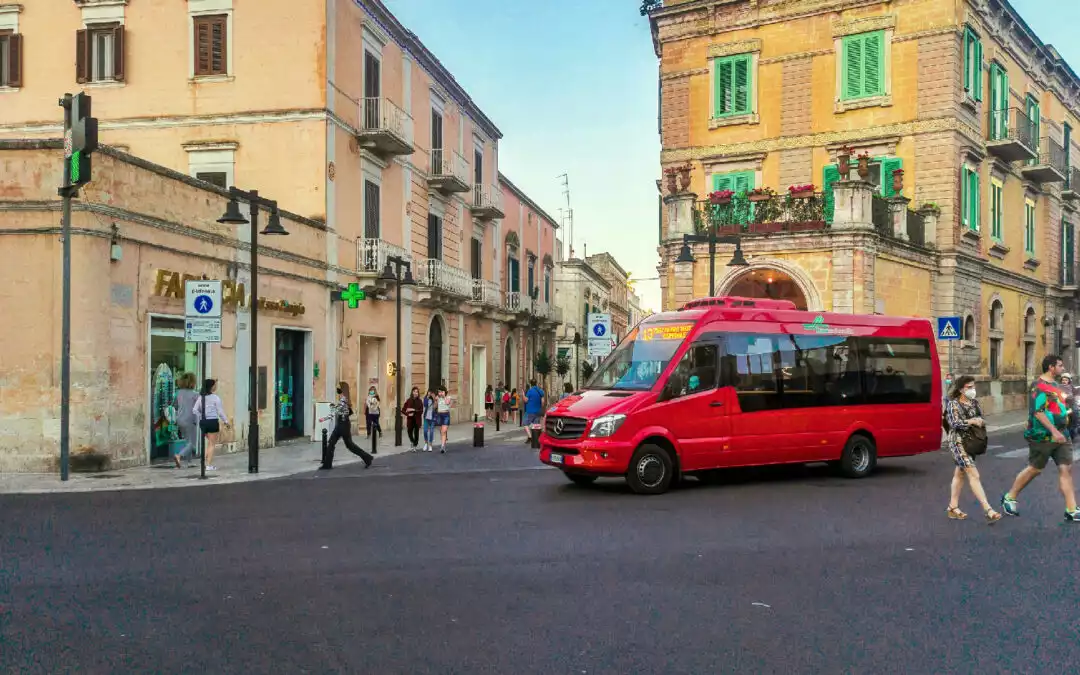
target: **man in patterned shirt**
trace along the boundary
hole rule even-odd
[[[1056,355],[1047,355],[1042,362],[1043,374],[1033,382],[1029,389],[1029,417],[1025,437],[1029,444],[1028,466],[1019,473],[1010,491],[1001,498],[1003,512],[1014,517],[1019,515],[1017,499],[1021,491],[1038,475],[1044,470],[1051,457],[1057,466],[1059,475],[1059,487],[1065,500],[1065,522],[1080,523],[1080,510],[1077,505],[1071,470],[1074,450],[1063,434],[1068,425],[1069,410],[1065,402],[1065,393],[1056,385],[1064,371],[1063,361]]]

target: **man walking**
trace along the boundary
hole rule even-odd
[[[1001,503],[1004,513],[1011,516],[1019,516],[1018,497],[1023,489],[1046,468],[1048,462],[1052,457],[1058,469],[1060,490],[1065,500],[1065,522],[1080,522],[1080,511],[1077,507],[1074,485],[1071,474],[1072,447],[1063,433],[1068,423],[1068,410],[1065,404],[1065,396],[1056,383],[1065,370],[1060,356],[1048,355],[1042,361],[1042,375],[1029,387],[1029,416],[1025,436],[1029,445],[1028,465],[1018,474],[1012,487],[1002,498]]]
[[[537,384],[537,380],[533,379],[530,382],[530,387],[525,396],[525,407],[524,411],[525,415],[524,425],[526,434],[526,443],[531,443],[531,426],[540,422],[544,408],[544,392]]]

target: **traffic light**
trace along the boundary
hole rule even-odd
[[[75,188],[91,181],[92,166],[91,155],[98,149],[98,120],[91,116],[91,97],[83,92],[71,97],[71,113],[70,144],[65,158],[67,175],[70,185]]]

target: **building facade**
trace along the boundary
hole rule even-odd
[[[570,361],[571,367],[565,379],[577,387],[582,385],[581,365],[585,362],[595,365],[599,360],[588,356],[588,314],[610,312],[612,287],[611,283],[585,259],[572,257],[557,264],[555,274],[555,291],[556,303],[562,313],[562,322],[556,336],[557,356]]]
[[[784,297],[807,309],[962,318],[963,337],[950,349],[941,344],[943,364],[978,378],[989,410],[1019,407],[1042,353],[1059,351],[1074,368],[1077,318],[1076,239],[1080,151],[1075,132],[1080,123],[1080,79],[1054,49],[1040,41],[1006,0],[939,2],[932,0],[817,0],[800,4],[776,0],[670,1],[647,3],[660,70],[661,161],[667,181],[661,219],[660,270],[664,310],[710,292],[707,246],[693,245],[693,265],[678,264],[682,234],[703,233],[712,227],[740,237],[750,268],[725,266],[732,249],[722,243],[714,260],[714,294]]]
[[[528,327],[550,336],[554,318],[550,303],[527,296],[527,255],[533,256],[537,288],[553,268],[555,222],[539,213],[523,193],[504,179],[498,168],[498,141],[503,135],[440,61],[377,0],[331,0],[310,5],[274,0],[248,5],[232,0],[85,0],[45,0],[37,3],[0,5],[0,49],[5,50],[6,79],[0,82],[0,140],[57,138],[62,134],[61,111],[53,104],[60,92],[83,90],[92,95],[102,143],[214,185],[252,189],[325,228],[325,252],[330,284],[359,283],[370,299],[342,318],[340,345],[326,354],[318,397],[330,396],[336,379],[377,388],[385,402],[395,399],[391,367],[402,368],[405,388],[447,385],[455,401],[454,421],[482,412],[482,392],[488,383],[524,378]],[[398,325],[392,287],[380,278],[391,255],[408,262],[417,285],[403,290],[403,352],[399,360],[394,348]],[[266,34],[302,35],[266,50]],[[83,191],[89,201],[103,201],[110,196],[93,183]],[[523,245],[516,267],[507,242],[512,233]]]
[[[586,257],[586,263],[608,282],[610,290],[608,298],[607,307],[604,311],[611,314],[612,328],[612,337],[617,341],[622,339],[627,333],[630,319],[628,298],[629,294],[629,274],[624,270],[610,253],[604,252]]]

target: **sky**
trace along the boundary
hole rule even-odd
[[[657,277],[657,191],[660,143],[657,131],[657,66],[647,19],[638,15],[639,0],[383,0],[387,7],[428,46],[505,136],[500,142],[500,170],[561,224],[560,239],[570,244],[569,222],[563,221],[566,198],[559,175],[568,173],[575,254],[610,252],[630,274],[646,309],[660,310],[660,297]],[[1076,22],[1061,19],[1078,16],[1080,0],[1011,0],[1014,7],[1045,43],[1053,44],[1074,69],[1080,73],[1080,44],[1072,35]]]

